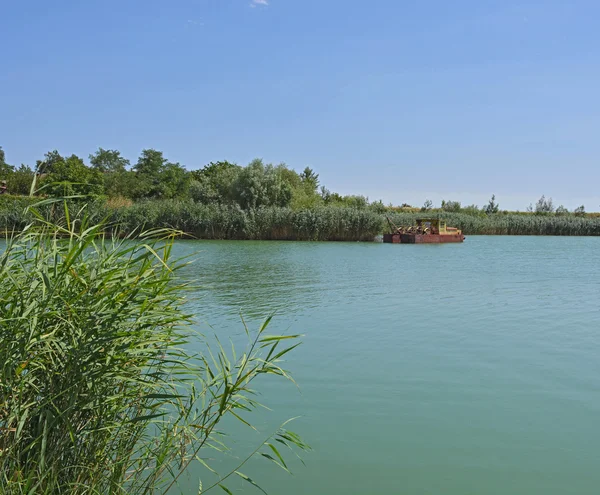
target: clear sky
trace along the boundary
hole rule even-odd
[[[583,202],[588,210],[600,210],[600,3],[596,0],[453,0],[51,0],[0,0],[0,142],[10,163],[33,163],[51,148],[85,157],[99,146],[119,150],[134,163],[142,148],[153,147],[192,170],[220,158],[245,164],[255,157],[297,168],[312,166],[330,189],[345,194],[362,194],[388,202],[421,205],[428,198],[438,203],[442,198],[482,204],[495,192],[502,207],[523,209],[543,194],[572,209]]]

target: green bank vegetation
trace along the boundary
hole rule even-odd
[[[95,221],[106,220],[109,225],[118,225],[124,235],[139,231],[140,227],[177,229],[199,239],[329,240],[334,241],[370,241],[388,229],[386,215],[396,224],[411,224],[417,216],[425,214],[439,215],[468,234],[539,235],[600,235],[600,214],[586,213],[583,205],[571,212],[562,206],[556,207],[551,199],[544,196],[521,212],[502,211],[494,195],[483,208],[476,205],[463,206],[459,201],[444,201],[436,208],[430,200],[421,207],[384,205],[381,201],[369,201],[365,196],[342,196],[321,185],[318,174],[308,167],[299,173],[282,164],[274,165],[256,159],[245,167],[225,161],[211,163],[197,170],[188,171],[178,163],[169,162],[159,150],[144,149],[133,166],[118,151],[101,149],[89,156],[89,165],[75,155],[65,157],[53,150],[36,162],[35,171],[26,165],[10,166],[0,148],[0,179],[7,181],[7,192],[0,196],[0,228],[5,232],[22,229],[31,219],[25,208],[39,197],[84,196],[89,205],[88,212]],[[59,219],[61,209],[53,205],[47,213]],[[35,177],[36,191],[30,187]]]
[[[251,452],[240,456],[233,471],[216,474],[209,460],[228,450],[222,424],[228,418],[250,427],[251,413],[259,406],[253,389],[262,374],[290,378],[279,361],[297,345],[297,336],[267,336],[269,320],[255,333],[247,329],[248,347],[226,352],[217,340],[213,345],[190,329],[192,318],[185,311],[185,296],[189,288],[177,277],[185,262],[171,258],[174,231],[137,232],[143,243],[104,238],[105,224],[94,224],[83,208],[78,214],[63,210],[63,224],[48,222],[43,212],[59,205],[50,203],[29,210],[35,220],[9,241],[0,258],[0,416],[0,494],[60,494],[152,494],[177,493],[183,473],[196,476],[194,493],[230,492],[226,485],[235,477],[257,486],[245,472],[246,460],[258,455],[286,470],[285,451],[308,448],[297,435],[283,427]],[[188,352],[189,348],[202,349],[198,355]]]

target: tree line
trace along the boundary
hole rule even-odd
[[[475,205],[462,206],[461,201],[442,200],[439,208],[434,208],[432,201],[427,200],[420,209],[421,212],[436,211],[455,213],[462,213],[475,216],[516,213],[521,213],[518,211],[501,210],[495,195],[492,195],[488,203],[482,207]],[[535,206],[532,202],[525,210],[525,213],[546,216],[550,215],[563,216],[567,215],[586,216],[585,206],[582,205],[571,211],[562,205],[555,207],[552,199],[543,195],[536,201]],[[413,208],[405,204],[404,207]]]
[[[372,210],[378,213],[406,211],[461,213],[474,216],[515,213],[501,209],[494,194],[483,208],[476,205],[463,206],[460,201],[443,200],[438,208],[428,199],[420,209],[404,203],[400,206],[385,205],[380,201],[370,202],[367,197],[360,195],[341,195],[331,191],[320,184],[319,175],[309,166],[299,173],[282,163],[278,165],[266,164],[257,158],[244,167],[228,161],[211,162],[200,169],[189,171],[180,164],[167,159],[161,151],[153,149],[143,149],[134,165],[118,151],[100,148],[88,157],[89,165],[78,155],[63,156],[56,149],[47,153],[32,168],[24,164],[18,167],[8,164],[0,146],[0,181],[6,181],[3,192],[14,195],[31,195],[35,184],[35,193],[55,197],[84,196],[94,199],[105,198],[129,201],[152,200],[191,200],[201,204],[234,205],[246,211],[264,207],[289,207],[295,210],[317,208],[323,206],[337,206]],[[571,211],[561,205],[555,208],[552,198],[541,197],[537,202],[528,206],[524,213],[549,216],[586,215],[583,205]]]
[[[80,195],[95,198],[122,198],[134,201],[149,199],[186,199],[205,204],[238,205],[242,210],[274,206],[298,209],[334,205],[364,208],[370,205],[368,198],[361,196],[343,196],[320,185],[319,175],[308,166],[300,174],[282,163],[278,165],[266,164],[260,159],[255,159],[245,167],[226,161],[211,162],[200,169],[189,171],[180,164],[167,159],[161,151],[153,149],[144,149],[133,166],[119,151],[100,148],[94,153],[89,155],[89,165],[78,155],[63,156],[56,150],[48,152],[33,168],[23,164],[17,168],[7,163],[4,152],[0,146],[0,180],[6,180],[7,193],[15,195],[29,195],[35,176],[36,180],[36,191],[40,194],[59,197]]]

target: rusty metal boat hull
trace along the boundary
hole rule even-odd
[[[405,234],[396,233],[392,234],[383,234],[383,242],[386,243],[422,244],[457,243],[464,242],[465,236],[461,234],[449,235],[425,234]]]

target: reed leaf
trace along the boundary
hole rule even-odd
[[[37,494],[59,494],[144,495],[176,492],[182,475],[193,465],[201,488],[204,476],[219,480],[214,486],[222,488],[232,472],[218,476],[204,454],[207,449],[227,450],[220,427],[224,418],[230,417],[253,429],[247,415],[258,407],[251,385],[260,374],[276,372],[287,377],[279,362],[285,352],[297,345],[296,337],[261,337],[271,319],[256,332],[248,331],[248,347],[228,354],[220,344],[215,347],[191,331],[192,316],[185,311],[188,287],[178,276],[188,263],[172,258],[172,243],[178,232],[159,222],[152,227],[163,228],[139,235],[144,229],[133,228],[141,242],[117,234],[108,239],[103,232],[120,232],[108,222],[94,223],[98,212],[90,213],[93,205],[70,212],[69,202],[45,203],[23,210],[30,222],[9,239],[0,259],[0,468],[0,493],[8,495]],[[189,348],[204,349],[200,355],[187,352]],[[290,342],[289,347],[274,349],[283,342]],[[278,464],[287,470],[285,462],[277,456]],[[257,456],[270,438],[257,447]],[[308,447],[298,443],[300,451]]]

